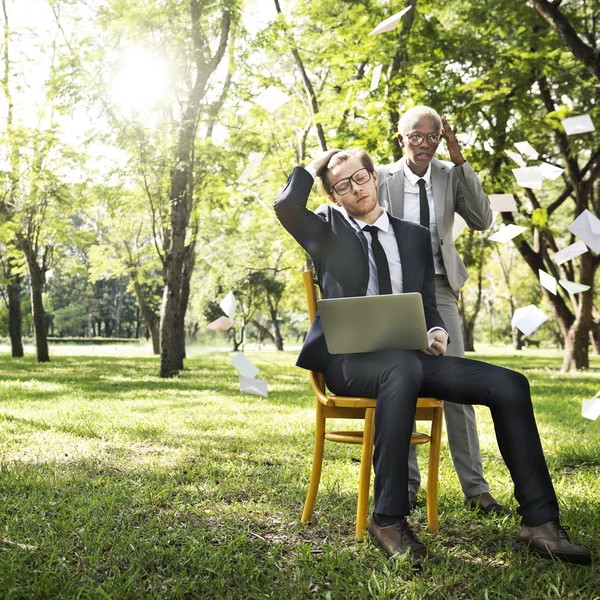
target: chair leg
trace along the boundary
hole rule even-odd
[[[432,533],[437,533],[439,529],[438,518],[438,484],[439,466],[441,442],[443,413],[443,408],[434,408],[431,429],[431,435],[427,490],[427,508],[428,530]]]
[[[375,408],[368,408],[365,412],[365,417],[360,471],[358,500],[356,522],[356,540],[362,540],[365,534],[368,508],[373,451],[374,439],[374,420]]]
[[[308,491],[301,519],[303,523],[310,521],[313,513],[315,503],[320,481],[324,453],[325,433],[325,420],[321,404],[317,400],[316,419],[316,425],[314,451],[310,482]]]

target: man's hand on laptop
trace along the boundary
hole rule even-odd
[[[427,333],[429,338],[433,338],[433,342],[428,349],[423,349],[422,352],[428,355],[437,356],[445,354],[447,347],[447,341],[448,337],[445,331],[439,329],[435,329]]]
[[[316,172],[317,176],[321,176],[322,171],[327,165],[333,156],[337,153],[341,151],[341,149],[332,149],[321,154],[308,165],[306,166],[312,168]]]

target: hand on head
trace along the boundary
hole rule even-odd
[[[332,157],[337,153],[342,151],[342,149],[337,148],[335,149],[329,150],[320,154],[317,158],[310,162],[308,166],[315,169],[317,176],[321,176],[323,171],[327,166]]]
[[[442,128],[441,135],[446,141],[447,148],[452,162],[457,166],[464,163],[465,160],[461,152],[459,143],[454,133],[445,116],[441,116]]]

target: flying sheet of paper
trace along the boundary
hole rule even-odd
[[[533,305],[527,306],[516,309],[511,320],[512,326],[517,328],[526,336],[532,335],[548,318],[540,309]]]
[[[560,265],[588,251],[587,246],[583,242],[579,241],[554,254],[553,260],[559,265]]]
[[[396,28],[399,23],[402,16],[408,12],[412,7],[412,5],[407,7],[378,24],[370,33],[370,35],[378,34],[388,32]]]
[[[231,361],[231,363],[238,371],[241,375],[245,377],[250,379],[255,378],[259,371],[258,367],[247,357],[242,353],[238,353]]]
[[[584,292],[590,289],[590,286],[566,280],[559,280],[560,285],[564,288],[569,292],[573,294]]]
[[[527,164],[520,154],[511,150],[507,150],[506,153],[511,159],[519,165],[519,167],[524,168],[528,165]]]
[[[500,212],[513,212],[518,210],[513,194],[491,194],[488,196],[493,210]]]
[[[211,330],[221,330],[226,331],[232,327],[232,323],[228,317],[223,316],[210,323],[207,327]]]
[[[266,153],[260,152],[254,152],[249,155],[250,160],[242,174],[239,179],[240,182],[247,182],[256,170],[260,164]]]
[[[505,243],[511,240],[519,235],[527,229],[526,227],[510,224],[505,226],[498,231],[496,233],[489,237],[489,240],[494,242]]]
[[[565,170],[549,163],[542,162],[538,167],[542,174],[544,179],[553,180],[557,179]]]
[[[568,136],[569,135],[573,135],[595,131],[595,127],[589,114],[585,114],[576,116],[563,119],[561,122]]]
[[[380,78],[382,70],[382,65],[378,63],[373,70],[372,78],[370,86],[370,91],[373,91],[377,89],[379,85]]]
[[[270,86],[254,99],[255,102],[270,112],[274,112],[290,100],[289,96],[274,86]]]
[[[514,144],[517,149],[523,155],[533,160],[535,160],[538,158],[539,154],[532,146],[528,141],[519,142]]]
[[[518,185],[532,189],[538,190],[542,189],[543,175],[538,167],[525,167],[523,168],[511,169],[516,178]]]
[[[600,253],[600,220],[592,213],[586,209],[574,220],[567,229],[581,240],[596,253]]]
[[[557,280],[552,276],[543,270],[539,269],[539,273],[540,283],[543,287],[555,295],[557,294]]]
[[[463,232],[466,229],[467,225],[466,221],[457,213],[455,213],[454,217],[453,230],[452,228],[453,241],[455,241]]]
[[[242,375],[240,375],[239,379],[240,391],[258,395],[268,397],[268,392],[267,381],[262,379],[249,378]]]
[[[600,415],[600,391],[591,399],[582,401],[582,416],[588,419],[595,421]]]
[[[223,311],[228,317],[232,324],[234,321],[235,314],[236,308],[236,300],[234,295],[231,291],[220,301],[219,305]]]

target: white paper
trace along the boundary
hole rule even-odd
[[[553,260],[559,265],[572,259],[588,251],[587,246],[583,242],[579,241],[554,254]]]
[[[245,377],[250,379],[255,378],[259,371],[258,367],[247,357],[242,353],[238,353],[231,361],[231,363],[238,371],[241,375]]]
[[[500,212],[513,212],[518,210],[513,194],[491,194],[488,196],[493,210]]]
[[[582,115],[576,116],[563,119],[561,122],[568,136],[569,135],[573,135],[595,131],[595,127],[589,114],[584,114]]]
[[[600,253],[600,220],[592,213],[586,209],[572,222],[568,229],[571,232],[581,240],[596,253]]]
[[[226,331],[232,327],[232,323],[228,317],[222,316],[217,319],[208,325],[208,329],[213,330],[221,330]]]
[[[582,401],[582,415],[583,417],[591,420],[596,421],[600,415],[600,399],[591,399]]]
[[[544,179],[553,180],[557,179],[565,170],[549,163],[542,162],[538,167],[542,174]]]
[[[600,391],[591,399],[582,401],[582,416],[591,420],[596,420],[600,415]]]
[[[289,96],[274,86],[270,86],[254,99],[255,102],[270,112],[274,112],[290,100]]]
[[[262,379],[249,378],[242,375],[240,375],[239,379],[240,391],[258,395],[268,397],[268,392],[267,381]]]
[[[527,166],[527,164],[520,154],[511,150],[507,150],[506,153],[511,159],[519,165],[519,167],[523,168]]]
[[[489,240],[494,242],[505,243],[511,240],[519,235],[523,232],[527,230],[527,228],[522,226],[518,226],[513,224],[510,224],[505,226],[498,231],[496,233],[489,237]]]
[[[518,185],[532,189],[538,190],[542,189],[543,175],[538,167],[525,167],[523,168],[511,169],[516,178]]]
[[[457,213],[455,213],[454,217],[453,230],[452,228],[453,241],[455,241],[463,232],[466,229],[467,225],[466,221]]]
[[[240,182],[247,182],[256,170],[260,164],[266,153],[260,152],[253,153],[249,154],[249,162],[239,179]]]
[[[378,24],[370,33],[369,35],[384,33],[392,30],[396,28],[399,23],[402,16],[408,12],[412,7],[412,5],[407,7]]]
[[[535,160],[538,158],[539,154],[531,145],[528,141],[519,142],[514,144],[521,154],[533,160]]]
[[[221,301],[219,305],[223,311],[228,317],[232,324],[234,321],[235,314],[236,308],[236,300],[234,294],[230,291]]]
[[[383,65],[379,64],[374,67],[370,86],[370,91],[373,91],[377,89],[379,85],[380,77],[382,70],[382,66]]]
[[[540,309],[533,305],[527,306],[516,309],[512,318],[511,321],[512,326],[517,328],[526,336],[532,335],[548,318]]]
[[[543,287],[555,295],[557,294],[557,280],[552,276],[543,270],[539,269],[539,273],[540,283]]]
[[[564,288],[569,292],[573,294],[584,292],[590,289],[590,286],[566,280],[559,280],[560,285]]]

